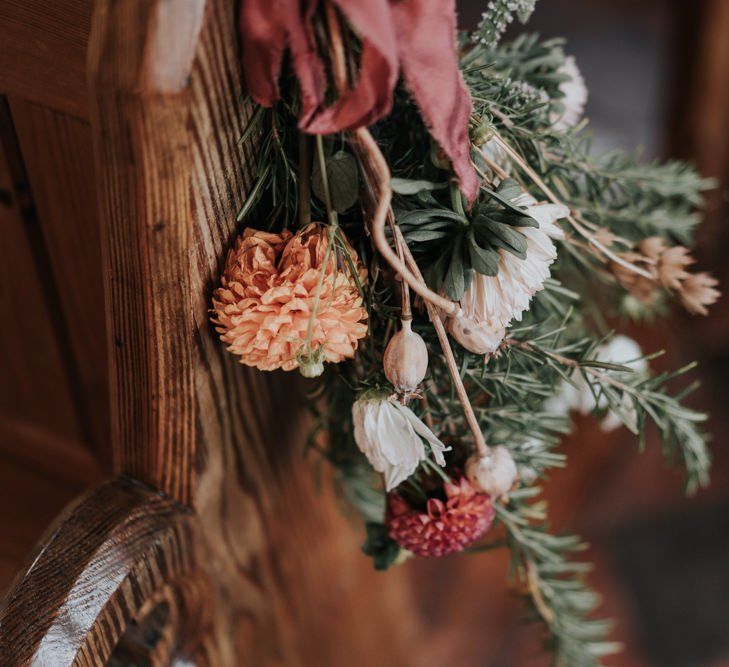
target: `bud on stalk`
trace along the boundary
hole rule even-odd
[[[477,322],[463,315],[462,311],[453,317],[449,318],[448,325],[449,332],[458,343],[466,349],[476,354],[491,354],[497,350],[505,334],[505,329],[501,327],[493,327],[484,322]]]
[[[401,320],[401,329],[390,340],[385,350],[383,362],[385,375],[399,393],[405,394],[414,392],[425,377],[428,365],[428,356],[426,344],[420,335],[412,331],[411,319]]]
[[[497,498],[509,492],[517,478],[517,467],[509,450],[503,446],[490,447],[489,453],[484,456],[477,453],[470,457],[465,466],[466,476],[474,488]]]

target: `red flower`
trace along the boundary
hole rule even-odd
[[[486,532],[493,522],[494,510],[489,495],[476,492],[464,476],[457,484],[445,484],[446,502],[436,498],[428,499],[425,513],[411,508],[401,496],[395,493],[389,493],[386,521],[389,536],[399,545],[417,555],[439,557],[460,551],[474,542]]]
[[[463,191],[470,202],[478,195],[479,181],[470,159],[469,119],[472,109],[471,98],[457,64],[455,0],[332,0],[353,27],[363,44],[359,75],[353,87],[330,106],[325,105],[326,81],[323,65],[317,53],[311,20],[320,0],[243,0],[240,19],[244,70],[249,91],[254,100],[264,106],[272,106],[279,97],[278,82],[284,51],[290,49],[293,68],[298,79],[302,101],[300,129],[313,134],[328,134],[369,125],[389,113],[400,69],[433,137],[451,161]]]

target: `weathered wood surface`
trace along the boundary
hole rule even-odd
[[[108,383],[101,247],[99,232],[97,195],[94,185],[93,153],[90,128],[87,122],[16,98],[10,98],[10,108],[39,227],[45,241],[53,283],[69,345],[70,361],[74,369],[75,397],[77,401],[82,439],[105,461],[109,455]]]
[[[64,0],[60,2],[49,2],[45,0],[2,0],[0,7],[0,93],[42,104],[47,107],[83,118],[88,116],[88,100],[85,71],[85,59],[93,0]]]
[[[236,233],[235,216],[251,183],[256,156],[253,144],[237,144],[252,110],[241,87],[233,3],[223,0],[98,0],[92,24],[89,57],[92,128],[100,209],[111,373],[111,429],[116,471],[159,491],[165,498],[143,493],[131,505],[117,497],[120,482],[99,491],[57,523],[34,565],[17,581],[0,622],[0,642],[14,650],[17,664],[50,659],[54,665],[124,664],[133,655],[152,655],[139,642],[147,623],[170,622],[150,664],[169,664],[176,642],[166,637],[206,635],[196,660],[217,665],[407,665],[412,628],[405,581],[396,573],[385,577],[373,573],[329,490],[321,492],[303,448],[306,430],[300,386],[294,377],[246,370],[222,348],[209,323],[210,296],[228,248]],[[181,558],[183,575],[167,593],[155,593],[177,571],[150,558],[158,530],[173,530],[174,549],[158,552]],[[174,631],[196,621],[190,612],[203,606],[205,632]],[[128,523],[137,515],[150,519],[129,544]],[[122,630],[150,609],[141,629]],[[194,605],[175,603],[192,594],[200,601]],[[140,589],[118,581],[133,581],[139,573]],[[64,545],[81,544],[72,554]]]
[[[57,665],[100,666],[115,663],[129,665],[132,655],[139,661],[135,664],[168,665],[176,659],[188,659],[209,648],[213,631],[208,580],[198,568],[205,555],[196,552],[196,518],[179,506],[135,482],[121,480],[99,488],[63,514],[49,534],[0,610],[0,654],[3,665]]]

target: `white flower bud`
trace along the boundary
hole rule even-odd
[[[505,335],[505,327],[491,326],[484,322],[478,322],[463,315],[462,311],[448,321],[448,330],[455,340],[466,349],[476,354],[486,355],[495,352],[498,348]]]
[[[299,370],[302,376],[306,378],[315,378],[320,376],[324,370],[324,357],[323,348],[320,348],[313,352],[302,353],[297,356],[297,362]]]
[[[383,363],[385,375],[399,393],[413,393],[424,378],[428,368],[428,354],[426,344],[420,335],[412,331],[411,320],[401,320],[401,329],[389,341],[384,354]]]
[[[508,449],[502,446],[497,446],[490,449],[489,453],[482,458],[477,452],[467,461],[465,469],[467,478],[476,489],[497,498],[509,492],[517,477],[517,468],[512,456]]]

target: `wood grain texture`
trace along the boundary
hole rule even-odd
[[[73,389],[61,342],[56,306],[46,270],[43,243],[6,108],[0,99],[0,320],[3,324],[0,329],[0,414],[10,419],[27,422],[56,433],[64,440],[78,442],[81,438],[81,427],[73,395]]]
[[[133,482],[122,479],[101,487],[69,509],[53,528],[0,610],[0,655],[6,665],[71,666],[87,667],[106,665],[113,655],[135,654],[147,665],[169,665],[176,659],[189,658],[210,641],[208,636],[212,632],[208,584],[197,565],[202,558],[194,546],[195,519],[178,505]],[[137,629],[146,623],[151,631],[140,637]],[[159,616],[160,604],[167,613]]]
[[[61,2],[47,2],[43,0],[3,0],[0,5],[0,93],[27,100],[83,118],[88,115],[88,94],[86,84],[86,47],[93,4],[92,0],[65,0]]]
[[[291,375],[262,373],[242,367],[223,348],[209,323],[210,299],[227,251],[237,232],[235,217],[253,177],[255,135],[247,145],[237,143],[253,110],[242,89],[233,4],[226,0],[155,2],[121,0],[98,3],[93,19],[89,58],[92,111],[107,276],[106,291],[112,364],[112,429],[118,469],[150,484],[192,508],[200,518],[202,537],[215,565],[216,623],[222,637],[220,665],[293,665],[406,665],[412,626],[405,581],[396,572],[383,579],[359,553],[360,535],[353,535],[330,493],[319,490],[303,450],[306,433],[301,386]],[[165,21],[172,21],[193,58],[178,43],[162,48],[170,32],[158,22],[164,5]]]
[[[101,460],[107,458],[110,451],[108,415],[108,381],[101,250],[91,135],[89,123],[13,97],[9,100],[13,121],[39,222],[47,250],[72,357],[84,436]]]
[[[85,59],[93,0],[65,0],[61,2],[48,2],[44,0],[2,0],[0,7],[0,93],[35,102],[82,118],[88,116],[88,96],[86,82]]]
[[[12,581],[39,539],[53,520],[71,501],[88,488],[90,483],[96,483],[100,477],[92,474],[86,479],[66,479],[63,472],[78,461],[70,459],[52,470],[49,463],[36,467],[17,457],[11,458],[0,456],[0,540],[0,600],[5,595]],[[17,438],[7,444],[20,448],[28,443]],[[5,665],[0,654],[0,665]],[[0,433],[0,437],[4,437],[6,433]]]

